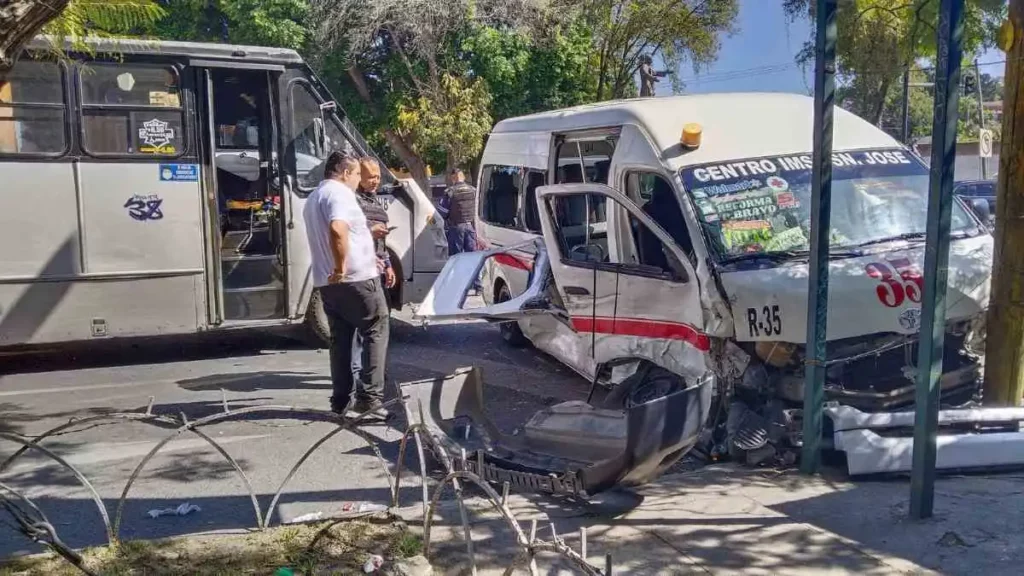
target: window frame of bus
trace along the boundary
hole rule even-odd
[[[521,205],[523,197],[522,176],[526,168],[522,166],[499,164],[489,164],[482,166],[478,192],[478,218],[487,225],[509,230],[524,231],[525,227],[521,219]],[[514,222],[510,225],[489,219],[487,212],[491,196],[489,188],[496,169],[516,169],[519,173],[520,183],[515,188],[515,198],[516,206],[513,217]]]
[[[327,102],[316,85],[307,78],[299,77],[288,82],[287,89],[288,113],[288,141],[285,146],[286,166],[294,173],[295,192],[301,197],[305,197],[315,191],[319,184],[309,187],[303,185],[298,178],[297,156],[294,148],[295,110],[295,104],[294,91],[300,84],[319,106]],[[360,158],[369,154],[365,151],[360,149],[358,140],[352,137],[346,128],[345,123],[335,110],[329,114],[323,115],[325,122],[331,122]],[[325,157],[320,161],[325,162]]]
[[[62,158],[68,155],[72,148],[73,133],[71,129],[70,106],[68,75],[69,70],[66,64],[60,61],[52,61],[40,58],[32,58],[26,54],[23,61],[46,63],[56,65],[60,74],[61,88],[60,92],[62,99],[61,103],[22,102],[0,103],[0,109],[9,109],[13,110],[19,108],[61,110],[62,112],[64,143],[63,149],[58,152],[49,152],[45,153],[35,152],[7,152],[0,150],[0,159],[44,159],[49,160]]]
[[[163,63],[131,61],[119,62],[89,60],[85,62],[77,62],[75,66],[76,114],[79,142],[82,152],[89,157],[101,159],[123,159],[165,161],[190,155],[192,135],[186,112],[188,95],[184,85],[184,77],[180,64],[171,62]],[[86,134],[86,110],[138,112],[152,111],[157,112],[176,112],[181,116],[182,145],[173,155],[153,153],[131,152],[95,152],[88,149]],[[179,97],[179,106],[175,107],[137,104],[89,104],[85,102],[84,82],[82,76],[82,66],[154,68],[168,70],[174,75]]]

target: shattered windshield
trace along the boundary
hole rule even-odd
[[[723,258],[740,257],[746,255],[801,252],[809,250],[812,158],[810,154],[756,158],[690,167],[681,170],[682,179],[698,210],[698,216],[715,251]],[[903,149],[840,152],[833,155],[832,212],[831,244],[833,248],[855,248],[891,240],[923,238],[926,228],[929,177],[927,168]],[[976,225],[959,204],[953,203],[952,234],[975,229]]]

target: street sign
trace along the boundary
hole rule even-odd
[[[982,158],[988,158],[992,157],[993,149],[993,134],[991,130],[981,129],[979,132],[979,156]]]

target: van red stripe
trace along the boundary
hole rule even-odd
[[[503,265],[527,271],[530,271],[532,267],[531,263],[507,253],[493,255],[493,257],[497,263]]]
[[[665,339],[682,340],[702,351],[710,351],[710,341],[709,337],[688,324],[664,322],[641,319],[599,317],[595,319],[584,317],[573,317],[572,322],[573,328],[579,332],[586,332]]]

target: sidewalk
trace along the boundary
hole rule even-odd
[[[665,477],[630,494],[620,494],[584,505],[531,495],[512,495],[508,503],[526,532],[532,518],[539,521],[538,537],[550,541],[550,521],[576,551],[580,549],[580,528],[587,527],[589,562],[603,568],[605,553],[612,554],[614,574],[986,574],[1020,574],[1024,546],[1017,533],[1024,520],[1024,476],[1012,474],[945,478],[936,483],[936,517],[923,523],[908,520],[909,482],[902,479],[852,482],[844,478],[802,477],[794,472],[776,473],[724,465],[708,467],[690,474]],[[469,501],[479,574],[501,574],[516,553],[511,530],[481,498]],[[443,518],[432,533],[431,557],[441,574],[459,574],[465,567],[466,553],[454,502],[440,512]],[[543,574],[573,574],[555,559],[539,556],[538,563]]]

